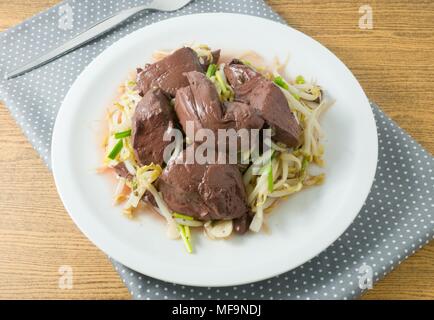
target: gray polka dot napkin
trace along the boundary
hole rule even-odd
[[[137,273],[114,261],[114,265],[134,299],[342,299],[355,298],[406,258],[434,237],[434,158],[381,111],[376,104],[372,104],[378,128],[379,148],[378,166],[374,184],[363,208],[353,223],[337,241],[315,258],[294,270],[268,280],[242,286],[218,288],[191,287],[162,282]],[[76,78],[88,63],[112,43],[135,30],[149,24],[175,16],[205,12],[232,12],[259,16],[282,22],[281,18],[260,0],[217,0],[213,1],[197,0],[181,11],[173,13],[143,13],[123,24],[113,32],[55,61],[21,77],[7,81],[0,78],[0,96],[34,147],[49,166],[52,130],[57,112],[62,100]],[[0,71],[1,75],[26,61],[67,40],[77,33],[99,20],[122,9],[148,2],[141,0],[68,0],[0,34]]]

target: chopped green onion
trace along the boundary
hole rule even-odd
[[[296,100],[300,100],[300,96],[297,94],[293,93],[292,95]]]
[[[270,163],[268,170],[268,190],[269,192],[273,192],[274,186],[274,182],[272,166]]]
[[[223,80],[223,79],[219,71],[215,73],[216,80],[217,80],[222,90],[223,95],[227,95],[226,94],[228,90],[224,81]]]
[[[184,243],[186,249],[188,253],[192,253],[192,246],[190,241],[186,235],[185,227],[181,225],[177,225],[178,230]]]
[[[286,90],[290,89],[289,88],[288,84],[285,81],[281,76],[278,76],[274,78],[274,83]]]
[[[109,152],[108,158],[111,158],[109,159],[114,160],[118,154],[119,154],[123,147],[123,140],[119,140],[116,145],[115,145],[110,153]]]
[[[300,176],[301,180],[304,180],[306,178],[307,174],[307,169],[309,162],[309,157],[307,156],[305,156],[302,161],[301,171],[300,172]]]
[[[306,155],[303,159],[302,163],[302,167],[301,169],[302,171],[306,170],[307,166],[309,162],[309,159]]]
[[[297,84],[304,84],[305,82],[305,80],[303,76],[300,75],[296,77],[295,82]]]
[[[138,183],[136,179],[133,179],[131,185],[132,185],[132,189],[135,190],[137,190],[138,186]]]
[[[185,230],[186,237],[190,243],[191,244],[192,244],[192,240],[191,236],[190,227],[188,226],[184,226],[184,230]]]
[[[132,132],[131,130],[127,130],[127,131],[115,133],[115,137],[116,139],[120,139],[125,138],[131,136],[131,132]]]
[[[189,216],[174,212],[173,215],[174,218],[176,218],[192,221],[194,220],[194,218]]]
[[[260,168],[259,173],[261,176],[267,169],[268,171],[268,167],[271,166],[271,160],[273,160],[275,158],[276,154],[275,150],[271,150],[273,151],[271,152],[269,160],[267,160],[266,164],[262,167]]]
[[[210,64],[207,70],[206,76],[209,78],[210,78],[215,75],[217,69],[217,65],[215,64]]]

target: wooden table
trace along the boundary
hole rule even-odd
[[[21,132],[5,107],[1,104],[0,110],[0,298],[31,298],[130,299],[129,294],[105,255],[83,236],[73,223],[64,209],[56,191],[51,174]],[[361,1],[339,0],[331,1],[313,0],[297,1],[289,0],[283,1],[273,0],[268,3],[293,26],[318,40],[329,48],[349,66],[361,83],[369,97],[378,103],[384,111],[433,154],[434,148],[434,3],[430,0]],[[403,263],[383,280],[376,284],[373,290],[364,295],[362,299],[434,299],[434,243],[431,243]],[[4,30],[57,3],[57,0],[0,0],[0,30]],[[373,7],[374,30],[360,30],[359,25],[359,6],[366,3]],[[59,269],[63,265],[70,265],[73,269],[73,290],[58,289]]]

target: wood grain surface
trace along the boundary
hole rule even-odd
[[[57,194],[51,174],[26,139],[4,106],[0,106],[0,299],[24,298],[29,299],[130,299],[129,294],[105,255],[84,237],[68,216]],[[434,2],[430,0],[360,1],[341,0],[337,1],[308,0],[300,1],[266,1],[294,27],[318,40],[334,52],[354,73],[370,98],[378,103],[384,111],[428,150],[434,154]],[[361,298],[363,299],[434,299],[434,243],[431,243],[404,262]],[[19,23],[38,12],[59,2],[55,0],[0,0],[0,30],[4,30]],[[359,7],[367,3],[373,8],[374,26],[373,30],[362,30],[358,27]],[[73,289],[59,289],[59,269],[63,264],[73,268]]]

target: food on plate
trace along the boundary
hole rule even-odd
[[[192,145],[187,148],[185,152],[180,153],[178,157],[182,159],[181,163],[177,163],[175,159],[169,163],[163,171],[158,181],[158,187],[161,193],[163,199],[171,210],[175,212],[186,213],[191,217],[199,221],[210,221],[229,220],[236,219],[248,214],[249,211],[246,200],[246,195],[241,173],[236,165],[232,164],[190,164],[186,163],[184,154]]]
[[[188,85],[178,90],[175,99],[175,110],[180,123],[188,136],[186,123],[191,120],[194,124],[194,131],[203,128],[214,130],[222,128],[223,124],[222,120],[223,116],[220,99],[214,85],[206,76],[203,72],[192,71],[184,74],[188,81]]]
[[[231,102],[226,102],[224,105],[224,116],[223,120],[227,125],[228,128],[233,128],[237,130],[244,129],[260,129],[264,127],[264,119],[259,115],[258,111],[252,108],[247,104],[242,102],[235,101]]]
[[[123,93],[107,111],[108,134],[105,140],[104,166],[113,169],[118,180],[114,196],[116,204],[123,203],[124,213],[131,217],[136,215],[141,201],[151,205],[167,220],[169,238],[183,239],[186,250],[191,253],[194,247],[191,228],[201,228],[209,239],[224,239],[235,233],[259,232],[266,223],[267,216],[280,201],[306,187],[323,183],[324,174],[311,174],[311,166],[323,166],[324,147],[321,143],[323,132],[320,125],[320,117],[334,103],[320,86],[299,76],[292,79],[284,75],[284,66],[276,60],[270,67],[263,62],[255,65],[245,56],[223,60],[220,50],[213,50],[205,45],[194,45],[169,52],[159,51],[154,54],[155,61],[137,70],[136,78],[128,80],[121,88]],[[227,145],[217,138],[222,133],[235,133],[235,144]],[[208,133],[198,140],[197,135]]]
[[[230,129],[260,129],[264,126],[264,121],[257,111],[245,103],[234,101],[221,101],[221,98],[216,89],[215,85],[206,74],[193,71],[185,74],[189,82],[189,85],[177,91],[175,101],[175,111],[181,125],[187,137],[193,140],[193,136],[201,129],[210,129],[217,135],[219,129],[227,130]],[[187,127],[188,122],[194,124],[194,129],[190,133]]]
[[[135,159],[140,165],[144,165],[152,163],[162,165],[163,163],[163,153],[165,148],[171,141],[164,141],[164,136],[170,132],[175,126],[176,117],[172,107],[171,107],[169,98],[159,89],[150,89],[138,103],[135,109],[132,119],[132,123],[131,144],[135,155]]]
[[[253,109],[257,111],[267,124],[275,130],[275,134],[272,139],[282,143],[289,147],[294,147],[298,145],[300,141],[301,129],[289,107],[287,100],[283,92],[270,80],[264,77],[258,72],[254,71],[251,67],[245,65],[238,60],[234,60],[225,67],[224,71],[229,83],[233,87],[235,94],[235,99],[246,103]]]
[[[137,84],[139,89],[139,93],[143,95],[151,88],[157,87],[164,91],[167,94],[174,97],[178,89],[181,89],[189,84],[185,75],[186,72],[194,71],[203,72],[204,68],[198,56],[192,48],[185,47],[175,51],[170,55],[155,63],[146,65],[144,69],[139,69],[139,72],[137,76]]]

